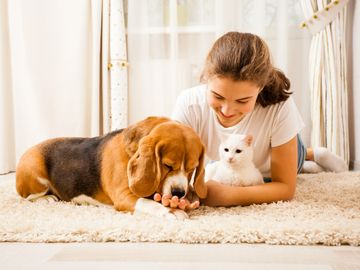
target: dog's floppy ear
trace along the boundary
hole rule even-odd
[[[146,136],[151,132],[153,128],[162,123],[169,121],[169,119],[168,118],[160,117],[149,117],[141,121],[130,126],[123,131],[124,140],[125,146],[126,144],[125,150],[129,156],[133,156],[134,154],[138,149],[139,142],[142,138]]]
[[[204,176],[205,172],[204,168],[205,150],[203,145],[203,147],[202,152],[199,159],[199,164],[196,169],[194,180],[194,189],[199,198],[203,199],[206,198],[207,194],[207,186],[205,185]]]
[[[160,183],[161,178],[160,157],[159,155],[160,151],[160,145],[150,136],[146,136],[140,140],[138,149],[128,162],[127,170],[129,182],[129,187],[132,192],[136,195],[140,197],[147,197],[153,194],[157,189]]]

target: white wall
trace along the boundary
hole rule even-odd
[[[359,52],[360,44],[360,1],[350,0],[348,8],[349,15],[348,34],[348,49],[349,61],[348,65],[349,83],[349,122],[350,144],[350,154],[351,166],[356,170],[360,170],[360,50]]]

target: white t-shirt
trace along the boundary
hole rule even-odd
[[[200,137],[206,148],[207,157],[212,160],[219,160],[218,150],[220,142],[221,134],[230,134],[235,133],[252,135],[254,138],[253,142],[254,152],[254,162],[257,168],[260,170],[264,177],[271,177],[270,165],[271,167],[270,155],[271,147],[275,147],[284,144],[297,135],[305,125],[291,96],[285,101],[263,108],[260,104],[256,104],[253,111],[245,115],[239,123],[234,126],[226,128],[220,124],[213,109],[209,107],[207,103],[206,92],[207,88],[206,85],[201,85],[183,91],[178,98],[172,116],[173,119],[188,125],[193,128]]]

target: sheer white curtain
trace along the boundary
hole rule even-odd
[[[101,87],[107,83],[100,76],[107,78],[107,64],[101,65],[101,58],[108,60],[106,54],[101,57],[101,49],[102,27],[107,28],[106,24],[102,24],[103,1],[95,0],[90,1],[86,0],[1,0],[0,5],[0,153],[0,174],[15,170],[16,163],[21,154],[30,146],[50,137],[67,136],[92,136],[100,134],[103,128],[101,108],[109,102],[101,96]]]
[[[170,115],[176,98],[181,90],[198,84],[200,74],[206,55],[216,38],[229,31],[251,32],[259,35],[267,41],[272,53],[275,65],[282,69],[289,77],[292,83],[295,100],[306,122],[310,121],[309,109],[307,68],[310,39],[310,34],[301,30],[299,26],[302,19],[301,7],[299,1],[293,0],[200,0],[196,1],[186,0],[129,0],[127,10],[128,21],[127,30],[129,61],[130,65],[129,74],[129,122],[135,122],[149,115]],[[310,130],[306,129],[303,133],[304,140],[308,143]]]
[[[11,72],[11,66],[9,36],[8,4],[8,1],[0,1],[0,77],[0,174],[5,173],[11,170],[14,170],[15,164],[15,155],[14,132],[14,115],[12,107],[13,98],[13,94],[11,91],[12,87]]]
[[[348,0],[337,1],[311,0],[302,0],[304,14],[307,19],[303,24],[313,34],[309,58],[310,69],[309,69],[311,100],[312,126],[311,141],[313,146],[324,146],[334,153],[342,157],[348,162],[350,157],[349,150],[348,106],[347,66],[346,51],[346,31],[347,11],[346,7]]]

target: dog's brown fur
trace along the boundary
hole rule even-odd
[[[16,172],[16,189],[20,196],[26,198],[33,194],[45,193],[54,195],[62,200],[69,201],[80,195],[86,195],[102,203],[113,205],[116,210],[134,212],[137,199],[150,196],[156,192],[160,192],[164,180],[182,166],[186,167],[187,176],[190,181],[192,175],[195,170],[194,187],[196,192],[201,199],[206,197],[206,187],[204,183],[204,148],[198,136],[189,127],[165,118],[155,117],[150,117],[123,130],[113,132],[101,137],[87,138],[60,138],[48,140],[31,148],[21,157]]]

